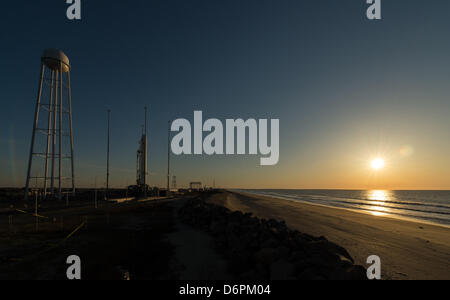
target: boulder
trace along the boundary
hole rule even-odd
[[[214,243],[218,250],[228,259],[229,267],[235,278],[248,280],[287,279],[332,279],[361,280],[366,279],[366,271],[364,267],[355,265],[352,258],[345,249],[327,240],[324,236],[316,237],[289,229],[284,221],[260,219],[251,215],[250,213],[232,212],[224,207],[204,202],[205,194],[196,199],[188,200],[184,206],[178,212],[181,220],[186,223],[209,232],[214,238]]]

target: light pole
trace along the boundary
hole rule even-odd
[[[110,176],[109,170],[110,152],[110,114],[111,110],[109,108],[107,111],[107,165],[106,184],[106,197],[108,197],[109,189],[109,174]]]
[[[170,194],[170,128],[171,122],[169,119],[168,124],[168,150],[167,171],[167,198]]]

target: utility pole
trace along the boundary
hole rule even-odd
[[[38,216],[38,193],[36,189],[35,194],[35,217],[36,227],[36,231],[38,231],[38,221],[39,223]]]
[[[95,208],[97,208],[97,177],[95,177],[95,182],[94,186],[95,184],[94,189],[95,187],[94,191],[95,189],[94,193],[94,196]]]
[[[145,162],[144,171],[144,197],[146,200],[147,196],[147,186],[148,168],[147,156],[148,152],[148,147],[147,142],[148,144],[147,133],[147,108],[145,105],[144,109],[145,111],[145,125],[144,129],[145,145],[145,149],[144,158]]]
[[[169,196],[170,192],[170,128],[171,122],[169,119],[168,124],[168,153],[167,170],[167,196]]]
[[[108,109],[107,112],[107,165],[106,184],[106,197],[108,197],[109,189],[109,169],[110,151],[110,111],[112,110]]]

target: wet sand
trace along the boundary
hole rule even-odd
[[[435,279],[450,279],[450,228],[436,225],[427,224],[406,220],[402,220],[384,216],[378,216],[341,209],[321,206],[267,197],[231,192],[226,192],[211,196],[210,202],[224,206],[232,210],[239,210],[245,212],[251,212],[255,215],[262,218],[272,218],[285,221],[289,227],[314,236],[324,236],[329,240],[347,249],[357,264],[368,266],[365,261],[369,255],[378,255],[381,260],[382,279],[407,279],[411,280],[420,279],[428,280]]]

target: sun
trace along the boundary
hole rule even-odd
[[[371,161],[371,165],[372,169],[377,170],[382,169],[385,165],[385,163],[383,159],[381,158],[376,158]]]

